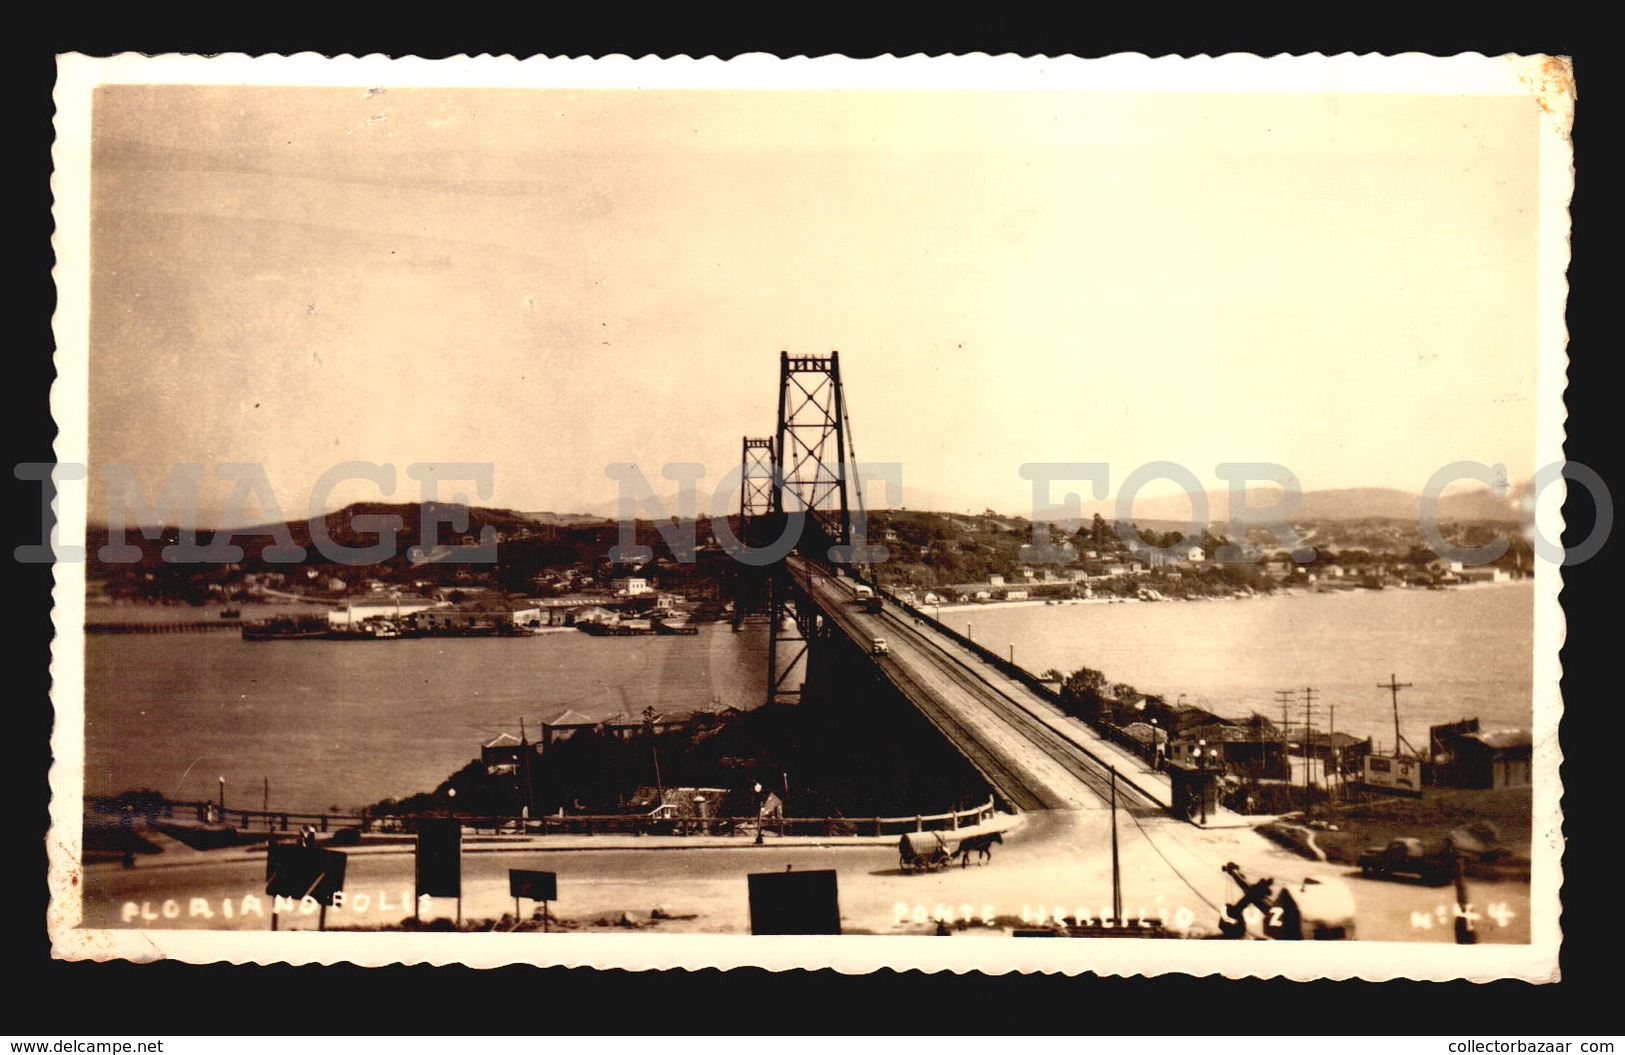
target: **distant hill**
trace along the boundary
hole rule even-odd
[[[1356,488],[1304,492],[1290,519],[1301,521],[1351,521],[1381,519],[1415,522],[1420,515],[1421,496],[1392,488]],[[1441,521],[1484,521],[1512,524],[1518,519],[1514,502],[1498,498],[1486,488],[1442,496],[1437,507]],[[1135,521],[1167,520],[1182,521],[1190,515],[1189,499],[1182,495],[1137,499],[1132,507]],[[1246,502],[1248,509],[1240,518],[1246,523],[1260,523],[1274,518],[1266,512],[1254,512],[1255,507],[1268,508],[1280,500],[1280,489],[1248,488]],[[1230,497],[1228,491],[1208,491],[1209,521],[1222,524],[1230,519]],[[1085,502],[1084,517],[1092,517],[1096,511],[1109,520],[1115,516],[1114,502]]]
[[[1419,494],[1388,488],[1351,488],[1303,492],[1293,520],[1331,522],[1373,520],[1418,521],[1421,502]],[[1485,487],[1443,496],[1438,505],[1439,517],[1446,521],[1478,521],[1507,524],[1517,523],[1517,507],[1512,500],[1498,498]],[[1133,505],[1132,520],[1147,526],[1166,524],[1170,530],[1188,524],[1189,500],[1183,496],[1138,497]],[[583,513],[518,513],[539,523],[569,526],[616,521],[619,517],[618,499],[590,506]],[[905,501],[897,509],[962,516],[984,516],[985,511],[959,508],[928,492],[905,490]],[[1278,488],[1256,487],[1247,489],[1247,513],[1241,518],[1248,523],[1263,523],[1274,518],[1255,509],[1275,505],[1281,493]],[[1227,490],[1206,491],[1210,523],[1228,523],[1230,495]],[[1116,519],[1116,498],[1101,502],[1084,501],[1081,514],[1087,521],[1097,512],[1108,520]],[[702,486],[698,494],[698,514],[702,519],[709,516],[713,493]],[[661,507],[671,516],[679,510],[676,493],[659,496]],[[1003,510],[1000,515],[1031,518],[1033,510]],[[640,501],[635,508],[638,519],[650,519],[651,511]],[[1051,486],[1053,494],[1065,494],[1064,481]],[[888,507],[872,503],[867,510],[875,513],[887,511]],[[1087,484],[1079,481],[1077,488],[1086,490]]]
[[[523,512],[520,515],[541,524],[551,526],[570,526],[601,523],[612,518],[588,513]]]
[[[435,537],[443,545],[466,544],[477,540],[486,526],[507,534],[535,525],[527,515],[510,510],[445,503],[409,503],[357,502],[322,517],[329,537],[338,545],[350,547],[373,545],[378,536],[353,526],[356,516],[393,516],[399,518],[400,528],[396,538],[398,553],[419,544],[425,510],[436,520]],[[173,524],[154,530],[158,537],[152,540],[140,529],[132,526],[125,530],[123,542],[142,550],[141,564],[160,564],[159,550],[177,541],[180,533]],[[249,560],[259,561],[265,548],[275,544],[270,523],[233,529],[232,536]],[[290,520],[283,527],[295,545],[309,549],[312,545],[310,519]],[[108,527],[103,523],[87,524],[86,542],[93,555],[108,541]],[[209,545],[217,531],[211,528],[198,528],[197,534],[200,544]],[[454,532],[449,524],[466,517],[467,531]],[[466,541],[459,541],[458,536],[467,536]]]
[[[586,507],[587,513],[568,515],[586,517],[591,523],[620,520],[620,499],[616,498]],[[703,481],[696,489],[696,514],[699,519],[709,519],[715,497],[713,491]],[[665,516],[679,515],[680,506],[677,494],[673,492],[657,496],[658,508],[665,511]],[[640,499],[635,504],[635,519],[665,519],[655,515],[646,501]],[[731,495],[725,511],[731,514],[738,511],[738,496],[736,488]]]

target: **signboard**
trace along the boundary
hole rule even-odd
[[[1430,753],[1436,756],[1441,753],[1444,744],[1455,737],[1480,731],[1478,718],[1471,718],[1430,727]]]
[[[332,905],[334,894],[343,888],[347,856],[343,852],[305,847],[291,844],[271,844],[267,853],[266,895],[298,899],[308,896],[324,906]]]
[[[1422,766],[1419,760],[1412,758],[1391,758],[1376,756],[1366,756],[1362,783],[1373,788],[1401,794],[1422,795]]]
[[[551,872],[510,869],[510,896],[515,899],[527,899],[535,901],[548,902],[557,900],[556,873]]]
[[[752,935],[839,935],[841,930],[837,890],[837,873],[833,870],[748,874],[751,931]]]
[[[416,858],[416,895],[420,897],[426,894],[435,897],[461,897],[461,823],[454,819],[420,819],[418,823],[418,832]]]

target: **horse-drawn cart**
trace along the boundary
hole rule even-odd
[[[904,833],[899,842],[900,868],[908,872],[934,871],[948,866],[959,851],[958,840],[949,838],[937,831]]]

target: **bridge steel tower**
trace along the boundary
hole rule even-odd
[[[804,558],[827,566],[830,546],[851,546],[846,464],[849,444],[845,405],[839,369],[839,352],[824,356],[781,354],[776,454],[772,503],[774,518],[782,527],[787,517],[804,516],[798,549]],[[786,688],[789,678],[805,660],[811,642],[828,633],[811,604],[801,604],[781,564],[768,578],[770,637],[768,653],[767,704],[800,695],[799,690]],[[781,644],[795,647],[787,662],[781,662]]]
[[[747,538],[751,525],[761,517],[771,514],[774,510],[778,470],[775,442],[772,437],[760,438],[743,437],[742,442],[742,473],[739,512],[739,534],[742,539]]]
[[[838,351],[825,356],[794,356],[781,351],[780,392],[777,433],[777,447],[782,474],[774,490],[774,511],[784,513],[806,512],[809,526],[821,528],[828,541],[825,545],[850,545],[846,464],[847,443],[845,406],[840,376]],[[823,552],[802,555],[821,562],[827,559]]]
[[[759,546],[777,536],[772,524],[781,519],[774,514],[774,491],[779,474],[775,440],[771,437],[758,438],[742,437],[740,493],[736,536],[745,546]],[[758,568],[737,561],[732,569],[734,612],[731,624],[737,632],[747,617],[766,613],[770,605],[769,584],[774,568]]]

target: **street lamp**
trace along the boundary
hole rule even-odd
[[[223,775],[218,778],[219,809],[222,822],[224,821],[225,805],[225,790],[226,780]]]
[[[1010,643],[1009,648],[1009,660],[1011,665],[1014,666],[1014,647],[1013,643]]]
[[[754,789],[758,799],[758,822],[754,841],[756,845],[762,845],[764,841],[765,813],[765,798],[761,784],[758,782],[754,784]]]
[[[1220,764],[1218,756],[1218,752],[1216,748],[1209,748],[1209,768],[1214,771],[1217,771]],[[1204,778],[1204,809],[1205,807],[1206,778]],[[1215,808],[1217,812],[1218,803],[1216,801]]]
[[[1151,734],[1151,763],[1154,772],[1158,767],[1157,762],[1160,755],[1160,730],[1156,718],[1150,718]]]
[[[1198,789],[1200,808],[1201,825],[1205,827],[1207,818],[1206,801],[1206,760],[1207,756],[1205,739],[1199,739],[1196,760],[1198,775]]]

